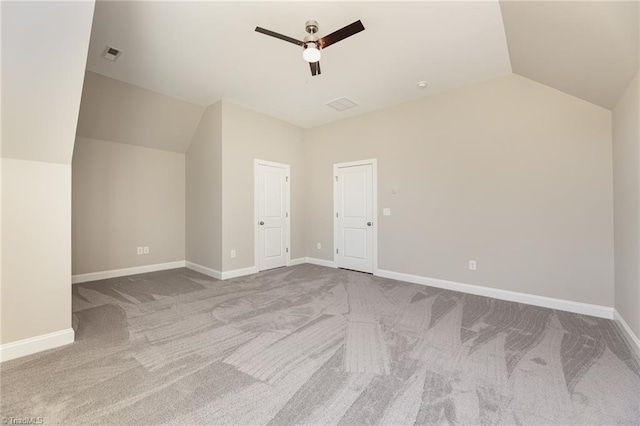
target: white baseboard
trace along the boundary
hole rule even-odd
[[[186,261],[186,267],[188,268],[219,280],[224,280],[244,276],[253,274],[257,272],[256,267],[251,267],[222,272],[217,270],[212,269],[192,262]]]
[[[188,261],[178,261],[166,263],[129,268],[74,275],[72,277],[73,284],[138,274],[185,267],[204,274],[219,280],[224,280],[253,274],[258,272],[256,267],[249,267],[223,272],[216,270]],[[289,266],[293,266],[308,263],[324,266],[334,267],[333,262],[320,259],[303,257],[290,260]]]
[[[66,345],[74,342],[75,334],[72,328],[66,329],[13,342],[0,345],[0,362],[6,361],[29,355],[46,350]]]
[[[618,311],[614,309],[614,318],[619,325],[625,336],[635,351],[639,358],[640,356],[640,340],[631,329],[624,319],[619,313]]]
[[[385,270],[379,269],[374,274],[382,277],[461,292],[554,309],[609,319],[614,319],[614,309],[609,307],[541,296],[450,281]],[[188,268],[219,280],[224,280],[253,274],[257,272],[257,267],[251,267],[222,272],[188,261],[179,261],[167,263],[77,275],[72,276],[72,283],[77,283],[137,274],[184,267]],[[306,263],[333,268],[337,267],[334,261],[309,257],[303,257],[290,260],[289,267]],[[638,346],[638,339],[620,316],[616,314],[621,326],[629,335],[632,342]]]
[[[72,277],[72,284],[82,283],[86,282],[132,275],[165,270],[185,267],[185,260],[165,263],[141,266],[121,269],[111,270],[89,273],[74,275]]]
[[[333,261],[322,259],[315,258],[311,257],[307,257],[306,259],[306,263],[308,263],[316,265],[329,267],[334,268],[336,268],[335,262]]]
[[[226,271],[221,273],[221,279],[223,280],[244,276],[254,274],[258,272],[256,267],[247,267],[249,268],[235,269],[237,270]]]
[[[613,308],[609,307],[541,296],[486,287],[443,280],[378,269],[376,275],[381,277],[393,279],[450,290],[467,293],[542,307],[582,314],[609,319],[613,319],[614,312]]]
[[[290,259],[288,267],[289,266],[293,266],[300,265],[308,262],[306,257],[300,257],[302,258]]]
[[[220,271],[209,268],[192,262],[186,261],[185,266],[190,269],[203,274],[219,280],[223,279],[222,278],[222,274]]]

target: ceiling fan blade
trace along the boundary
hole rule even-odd
[[[365,29],[363,25],[360,20],[357,21],[342,28],[330,34],[319,39],[318,42],[320,44],[321,48],[325,48],[335,43],[353,35],[364,30]]]
[[[320,67],[320,63],[319,61],[317,62],[311,62],[309,63],[311,71],[312,76],[318,75],[321,74]]]
[[[256,27],[254,31],[270,36],[301,46],[304,46],[304,42],[285,35],[280,34],[260,27]]]

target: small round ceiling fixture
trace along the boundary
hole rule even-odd
[[[417,87],[420,89],[425,89],[428,85],[429,84],[425,81],[421,81],[417,82]]]

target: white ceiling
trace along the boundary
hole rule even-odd
[[[81,106],[77,122],[76,136],[81,137],[128,144],[176,152],[186,152],[190,145],[205,108],[148,90],[91,72],[86,72],[82,92]]]
[[[638,70],[639,28],[638,1],[588,1],[568,2],[504,1],[502,8],[511,61],[514,72],[606,108],[612,109]]]
[[[612,108],[638,69],[639,57],[638,1],[476,1],[358,2],[269,1],[247,2],[115,1],[99,0],[96,5],[87,69],[141,87],[204,106],[226,99],[307,128],[484,80],[514,72],[606,108]],[[300,39],[305,35],[304,24],[310,18],[320,23],[319,35],[323,36],[358,19],[362,20],[366,30],[326,49],[321,60],[322,76],[311,77],[308,64],[302,60],[300,47],[255,32],[254,27],[259,26]],[[358,107],[340,113],[324,104],[342,96],[358,102]],[[115,64],[100,57],[107,43],[125,52]],[[422,80],[429,82],[428,89],[419,90],[415,83]]]
[[[91,28],[91,18],[94,8],[93,3],[53,2],[3,2],[1,6],[1,16],[2,84],[1,97],[2,109],[1,154],[3,158],[10,158],[53,163],[70,164],[72,158],[74,134],[77,122],[85,63]]]
[[[87,69],[126,82],[201,105],[208,105],[220,99],[229,100],[303,127],[310,127],[461,86],[512,73],[500,7],[497,1],[471,2],[145,2],[138,1],[122,2],[99,1],[96,5]],[[366,30],[325,49],[321,62],[322,76],[311,77],[308,64],[301,59],[301,47],[257,33],[253,30],[257,25],[299,39],[305,36],[304,23],[310,19],[319,21],[319,35],[323,36],[356,20],[361,19]],[[349,97],[361,106],[339,113],[324,104],[339,97]],[[114,63],[100,57],[107,43],[123,50],[122,57]],[[428,89],[417,89],[416,82],[426,80],[429,84]]]

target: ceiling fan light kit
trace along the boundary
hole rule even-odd
[[[313,20],[308,20],[305,25],[305,29],[308,34],[302,41],[257,26],[254,31],[273,37],[301,46],[303,50],[302,56],[305,61],[309,62],[312,76],[321,74],[320,67],[321,50],[344,39],[364,30],[365,29],[360,20],[344,27],[326,36],[319,39],[315,34],[318,30],[318,23]]]
[[[305,48],[302,55],[304,60],[311,63],[318,62],[321,58],[321,53],[318,47],[315,43],[311,42],[306,44]]]

